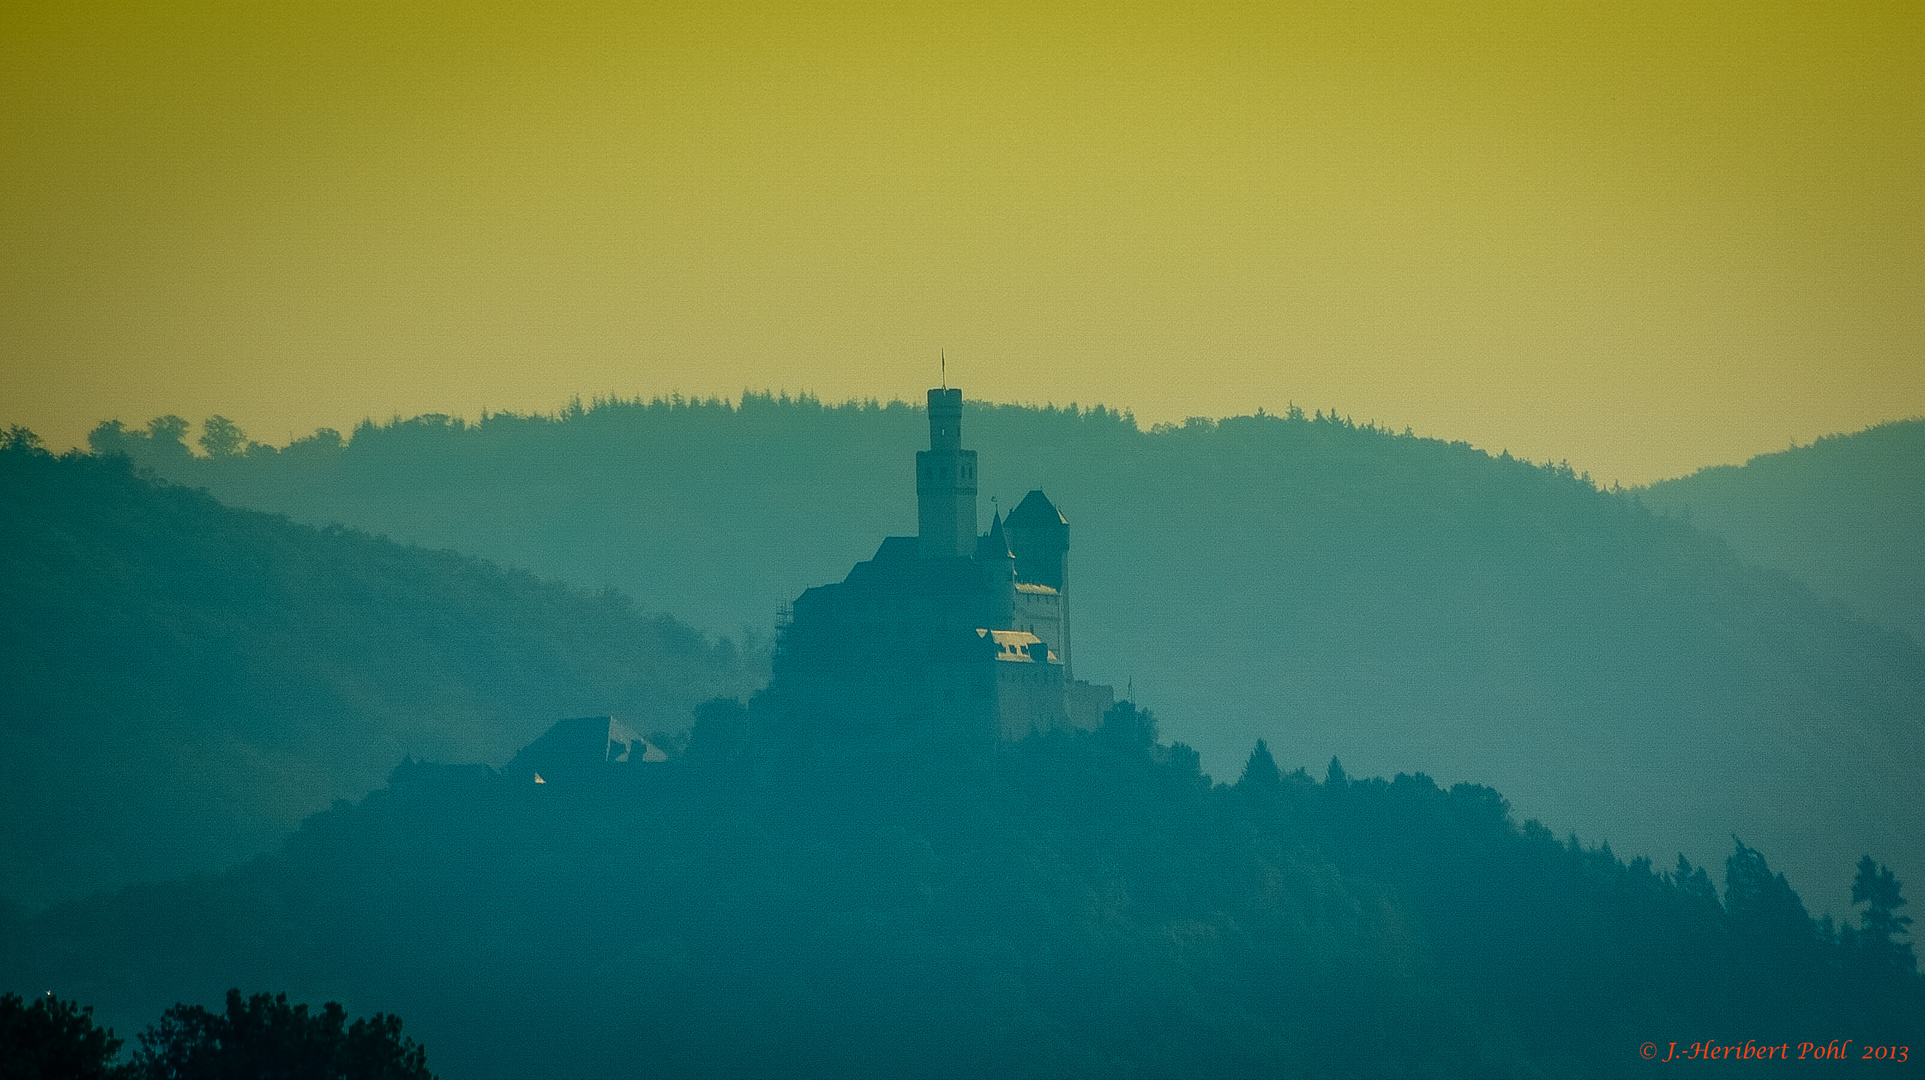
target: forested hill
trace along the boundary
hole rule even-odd
[[[724,708],[706,714],[685,756],[657,765],[568,758],[559,746],[531,772],[409,763],[382,792],[314,817],[285,846],[216,878],[133,888],[0,926],[0,986],[82,999],[126,1031],[176,1000],[216,1002],[227,986],[285,988],[295,997],[398,1012],[446,1080],[539,1076],[892,1077],[1627,1077],[1655,1067],[1707,1077],[1814,1076],[1813,1040],[1854,1039],[1848,1071],[1912,1077],[1925,1026],[1925,996],[1901,925],[1902,883],[1847,856],[1840,886],[1863,884],[1864,901],[1843,923],[1813,920],[1762,851],[1727,842],[1710,869],[1620,857],[1514,821],[1497,791],[1403,775],[1392,781],[1281,775],[1261,746],[1234,787],[1208,783],[1184,747],[1157,744],[1144,715],[1121,707],[1099,733],[1059,733],[974,756],[927,748],[745,743]],[[1780,1046],[1792,1061],[1738,1058],[1747,1044]]]
[[[689,706],[712,695],[745,693],[763,678],[755,664],[666,616],[643,613],[621,595],[586,593],[452,553],[421,550],[341,528],[317,529],[276,516],[226,507],[205,494],[138,479],[125,460],[72,456],[55,460],[14,438],[0,455],[0,781],[0,898],[28,904],[133,879],[214,870],[264,848],[332,800],[371,791],[407,753],[499,762],[561,715],[615,712],[642,729],[686,727]]]
[[[980,450],[983,491],[1005,506],[1043,486],[1071,520],[1077,675],[1135,689],[1217,774],[1235,768],[1254,739],[1267,736],[1286,764],[1342,759],[1369,773],[1419,772],[1500,786],[1524,813],[1628,849],[1718,859],[1735,831],[1767,850],[1821,908],[1841,909],[1850,852],[1871,852],[1917,881],[1925,872],[1925,655],[1915,641],[1857,620],[1781,574],[1747,566],[1720,541],[1561,470],[1319,415],[1253,416],[1151,431],[1112,411],[968,405],[964,444]],[[325,432],[276,452],[212,424],[203,457],[188,454],[185,424],[161,420],[144,433],[103,425],[94,442],[234,502],[469,552],[592,587],[612,584],[714,628],[769,627],[775,610],[810,585],[839,579],[884,536],[914,532],[913,451],[927,444],[925,414],[902,404],[832,406],[751,396],[740,402],[612,403],[545,417],[495,416],[473,425],[432,417],[359,427],[348,441]]]
[[[1742,466],[1720,466],[1653,485],[1640,493],[1645,503],[1669,512],[1688,513],[1692,522],[1720,533],[1745,559],[1786,571],[1822,595],[1847,601],[1852,607],[1925,643],[1925,418],[1879,425],[1856,433],[1824,437],[1809,445],[1754,458]]]

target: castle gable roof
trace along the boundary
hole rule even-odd
[[[884,538],[871,561],[878,562],[894,562],[915,559],[919,552],[919,538],[914,536],[893,536]]]

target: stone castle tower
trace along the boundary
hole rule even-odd
[[[976,548],[978,515],[977,454],[961,447],[962,394],[959,388],[928,391],[928,414],[930,430],[930,449],[916,453],[919,536],[919,552],[925,557],[970,555]]]
[[[1113,690],[1070,678],[1068,521],[1040,490],[1031,491],[1006,518],[996,514],[988,533],[979,536],[977,454],[962,447],[962,393],[944,387],[928,391],[930,447],[916,453],[917,537],[887,537],[870,560],[856,565],[842,582],[810,588],[794,602],[791,620],[780,628],[766,704],[788,717],[824,731],[896,730],[983,743],[1061,727],[1095,728],[1113,700]]]

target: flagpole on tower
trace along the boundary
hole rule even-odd
[[[946,349],[939,351],[939,361],[941,366],[942,384],[943,389],[947,390],[946,373]]]

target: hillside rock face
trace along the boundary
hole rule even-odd
[[[1633,852],[1715,861],[1735,834],[1770,855],[1819,910],[1843,911],[1851,865],[1868,852],[1914,881],[1925,877],[1925,653],[1912,638],[1860,619],[1780,572],[1745,563],[1722,540],[1569,473],[1325,417],[1246,417],[1146,432],[1113,411],[968,406],[964,418],[1000,505],[1044,487],[1077,529],[1077,674],[1154,705],[1168,734],[1197,747],[1213,774],[1232,775],[1255,738],[1266,738],[1285,769],[1338,757],[1360,774],[1422,773],[1504,789],[1521,815]],[[927,416],[904,405],[833,407],[752,397],[742,403],[611,404],[550,418],[493,417],[475,426],[430,417],[212,459],[190,457],[178,442],[119,434],[117,444],[166,474],[238,503],[465,551],[591,587],[614,584],[710,627],[768,632],[779,605],[870,554],[876,537],[914,531],[905,451],[920,444]]]

